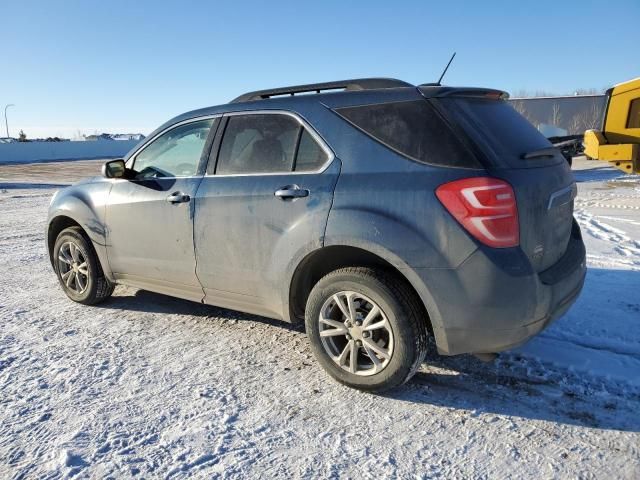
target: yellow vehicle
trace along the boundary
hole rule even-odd
[[[640,77],[617,85],[607,91],[608,100],[605,112],[602,130],[587,130],[584,134],[584,152],[587,157],[610,162],[614,166],[627,173],[640,173]]]

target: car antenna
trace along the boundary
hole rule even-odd
[[[435,85],[440,86],[441,86],[441,82],[449,67],[453,60],[456,55],[456,52],[454,52],[446,66],[439,79],[436,83]]]

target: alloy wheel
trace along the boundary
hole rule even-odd
[[[334,363],[344,370],[354,375],[367,376],[377,374],[387,366],[393,355],[394,340],[392,328],[383,310],[369,298],[362,294],[351,291],[341,291],[328,298],[322,306],[319,317],[319,333],[323,347]]]
[[[62,244],[59,250],[58,257],[58,267],[61,278],[67,289],[77,294],[82,294],[87,289],[89,281],[88,270],[88,263],[82,251],[76,243],[69,241]]]

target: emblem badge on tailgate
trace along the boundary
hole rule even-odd
[[[533,250],[533,258],[536,260],[540,260],[542,257],[544,252],[544,248],[542,244],[539,244],[538,246],[537,244]]]

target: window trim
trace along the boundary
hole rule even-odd
[[[298,175],[302,175],[321,174],[329,167],[336,157],[334,153],[325,141],[303,117],[294,112],[285,110],[262,110],[247,110],[228,112],[223,114],[224,118],[238,116],[270,114],[287,115],[295,119],[301,127],[307,131],[327,155],[327,160],[316,170],[311,171],[297,172],[293,170],[296,160],[295,156],[290,170],[278,172],[243,173],[227,174],[218,174],[217,172],[220,150],[228,122],[225,122],[224,129],[219,129],[220,133],[220,141],[214,142],[216,149],[211,151],[204,177],[217,177],[221,178],[228,177],[267,176]],[[214,164],[213,173],[208,173],[209,165],[213,160]]]
[[[210,120],[223,117],[223,114],[208,115],[190,118],[171,125],[162,130],[149,139],[132,153],[126,160],[126,167],[132,169],[134,166],[138,155],[141,153],[157,139],[161,136],[170,131],[182,126],[193,123],[206,120]],[[220,122],[214,123],[209,132],[206,140],[197,166],[195,175],[163,177],[158,178],[154,180],[178,179],[191,178],[203,177],[202,168],[203,157],[207,160],[210,152],[205,150],[211,149],[211,137],[216,135]],[[127,181],[140,181],[144,179],[130,179]],[[214,125],[216,127],[214,132],[213,129]],[[206,162],[204,166],[206,169]]]

